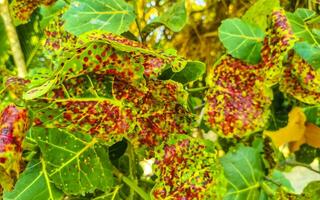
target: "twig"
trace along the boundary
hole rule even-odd
[[[3,19],[6,31],[9,41],[14,61],[17,68],[18,73],[18,77],[24,78],[27,74],[25,60],[24,61],[24,56],[22,52],[18,36],[14,25],[10,16],[8,1],[9,0],[0,0],[0,7],[1,15]]]
[[[320,174],[320,171],[313,169],[310,165],[303,163],[302,163],[295,161],[288,161],[284,162],[288,165],[293,166],[299,166],[304,167],[310,170],[319,174]]]
[[[113,171],[114,174],[131,188],[134,189],[135,192],[141,196],[139,197],[143,197],[141,198],[145,200],[149,200],[151,199],[149,195],[142,189],[133,181],[127,177],[122,174],[118,169],[114,168]]]

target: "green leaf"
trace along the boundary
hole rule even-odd
[[[299,8],[295,10],[294,14],[299,17],[304,21],[306,21],[316,16],[317,15],[315,11],[304,8]]]
[[[40,148],[45,163],[49,178],[53,181],[55,185],[61,189],[67,194],[82,194],[92,192],[97,189],[104,191],[108,191],[113,185],[114,179],[113,181],[111,162],[110,164],[107,148],[99,143],[97,139],[87,134],[81,134],[77,132],[69,132],[57,129],[51,129],[33,128],[31,131],[30,136],[36,140]]]
[[[35,159],[30,162],[25,170],[17,182],[13,191],[4,193],[4,200],[27,200],[25,199],[32,200],[57,200],[62,199],[63,193],[56,188],[53,184],[51,180],[49,179],[47,170],[45,168],[45,163],[41,160]]]
[[[304,108],[304,114],[306,115],[307,119],[307,121],[314,124],[318,126],[320,126],[320,107],[318,106],[312,106]]]
[[[320,199],[320,181],[314,181],[312,182],[311,182],[304,188],[303,193],[306,197],[305,199],[312,199],[317,200],[315,199]]]
[[[192,61],[188,62],[184,69],[179,72],[174,73],[170,67],[168,70],[164,71],[160,78],[164,80],[166,80],[170,79],[183,84],[194,81],[198,80],[205,72],[206,68],[206,66],[204,63],[197,61]]]
[[[251,64],[255,64],[259,62],[261,58],[260,53],[262,47],[262,43],[264,36],[264,34],[262,30],[247,23],[242,20],[237,18],[232,18],[234,19],[229,19],[222,21],[222,23],[218,30],[220,39],[223,44],[227,50],[227,53],[232,55],[233,57],[238,58],[247,62]]]
[[[264,177],[264,170],[262,165],[262,161],[260,157],[260,152],[254,148],[250,147],[239,146],[234,152],[228,152],[225,156],[221,158],[221,162],[223,166],[225,175],[228,181],[227,192],[224,198],[226,200],[231,200],[254,199],[258,199],[265,192],[261,190],[260,180],[261,182]]]
[[[294,49],[300,57],[301,57],[316,70],[318,70],[320,67],[320,47],[315,47],[310,44],[306,42],[299,42],[294,45]]]
[[[49,80],[43,84],[37,87],[33,88],[29,90],[23,94],[23,98],[26,100],[31,100],[40,97],[45,94],[53,88],[57,82],[57,79],[51,79],[53,80]]]
[[[79,35],[86,32],[96,30],[102,30],[117,34],[120,34],[128,30],[131,23],[135,20],[135,16],[133,8],[123,0],[77,0],[72,2],[71,7],[67,10],[63,16],[65,23],[64,27],[66,31],[78,36]]]
[[[174,32],[180,32],[187,22],[187,13],[185,5],[185,0],[181,0],[175,4],[171,7],[164,13],[160,16],[154,19],[155,20],[151,23],[159,23],[164,25]]]
[[[291,184],[289,180],[284,176],[282,172],[278,170],[274,170],[271,175],[270,179],[272,180],[270,181],[265,181],[265,183],[269,185],[270,189],[271,187],[275,192],[278,188],[279,190],[279,185],[280,185],[286,188],[286,189],[290,191],[294,191],[294,189]]]
[[[258,0],[254,5],[249,8],[243,16],[242,18],[244,21],[254,25],[256,25],[263,30],[267,30],[266,29],[268,26],[268,16],[272,13],[274,9],[279,7],[281,5],[280,4],[279,0]]]
[[[64,0],[59,0],[51,6],[41,6],[40,9],[40,13],[42,17],[41,21],[40,22],[40,26],[41,28],[45,28],[49,23],[51,20],[55,18],[58,13],[60,13],[61,9],[62,9],[67,5]]]
[[[1,34],[0,41],[0,66],[6,62],[8,60],[9,56],[9,51],[10,47],[9,44],[5,27],[3,21],[2,17],[0,17],[0,36]]]
[[[305,41],[311,43],[309,44],[314,44],[319,45],[320,41],[320,39],[315,37],[315,36],[304,21],[301,17],[297,15],[289,12],[287,12],[286,15],[288,19],[294,33],[297,36]]]

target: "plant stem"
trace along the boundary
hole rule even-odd
[[[319,174],[320,174],[320,171],[313,169],[310,165],[303,163],[302,163],[295,161],[288,161],[284,162],[288,165],[293,166],[299,166],[304,167],[310,170]]]
[[[195,88],[187,89],[188,92],[196,92],[208,89],[208,87],[206,86],[204,87]]]
[[[118,169],[114,168],[113,171],[114,174],[125,183],[131,188],[145,200],[149,200],[151,199],[149,195],[142,189],[133,181],[127,177],[122,174]]]
[[[18,73],[18,77],[24,78],[25,77],[27,72],[26,70],[26,66],[23,53],[22,52],[18,36],[14,25],[13,24],[10,14],[9,9],[8,0],[0,0],[0,7],[1,15],[3,19],[7,35],[10,45],[14,61],[17,68]]]

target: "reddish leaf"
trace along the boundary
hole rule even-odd
[[[273,85],[279,82],[283,72],[282,62],[284,57],[291,48],[292,50],[294,43],[298,40],[293,33],[292,29],[285,15],[285,10],[277,10],[272,13],[271,20],[271,26],[268,30],[265,38],[264,43],[261,54],[262,58],[260,65],[263,70],[264,76],[268,85]]]
[[[162,145],[157,148],[155,166],[154,165],[155,174],[158,176],[157,183],[153,189],[152,193],[155,199],[183,199],[187,200],[198,199],[214,199],[222,197],[221,190],[216,189],[219,187],[223,188],[224,187],[222,179],[219,177],[222,173],[220,167],[217,163],[216,153],[209,150],[211,144],[207,144],[201,140],[188,137],[181,137],[172,138],[167,143]]]
[[[15,179],[20,172],[20,164],[22,160],[22,143],[25,137],[25,134],[28,128],[28,114],[26,110],[17,107],[13,105],[8,105],[2,112],[0,118],[0,180],[0,185],[10,190],[10,185],[5,185],[9,182],[13,182],[9,179]]]
[[[207,93],[207,104],[206,106],[207,120],[210,126],[216,130],[219,134],[227,136],[242,136],[246,134],[261,130],[265,125],[268,119],[269,111],[269,106],[271,105],[272,95],[264,85],[264,79],[258,70],[258,66],[248,65],[237,59],[226,56],[208,73],[213,74],[208,82],[212,86]]]
[[[187,93],[183,90],[182,85],[172,81],[147,81],[146,88],[147,86],[147,91],[141,91],[129,84],[115,79],[113,86],[113,93],[116,98],[120,100],[125,100],[125,102],[133,107],[133,112],[136,111],[134,115],[135,120],[137,123],[137,132],[127,135],[131,140],[139,146],[154,147],[161,144],[168,139],[169,136],[175,134],[187,134],[191,124],[191,116],[185,107],[184,103],[186,102],[187,97]]]
[[[34,11],[42,4],[48,6],[53,4],[56,0],[14,0],[10,5],[12,13],[14,18],[19,24],[22,23],[27,23],[31,16]]]

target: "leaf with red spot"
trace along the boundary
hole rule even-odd
[[[319,77],[319,72],[315,71],[308,63],[296,55],[295,55],[292,60],[289,67],[285,69],[283,78],[280,84],[280,90],[285,93],[297,99],[302,102],[309,104],[320,104]]]
[[[113,95],[118,99],[123,101],[137,111],[137,112],[133,114],[137,125],[136,130],[127,136],[136,146],[148,147],[152,148],[161,144],[168,139],[170,135],[179,134],[188,134],[191,126],[192,126],[192,117],[186,106],[187,98],[188,94],[183,88],[181,84],[171,81],[163,81],[157,80],[153,81],[149,80],[146,84],[147,91],[142,91],[123,81],[115,80],[113,84]]]
[[[294,34],[283,9],[277,10],[272,13],[271,18],[271,25],[267,32],[264,42],[261,54],[262,58],[260,65],[263,70],[264,76],[265,76],[267,85],[273,85],[279,82],[283,72],[282,62],[288,51],[293,48],[294,44],[297,40],[296,36]]]
[[[0,184],[6,189],[11,189],[13,181],[19,174],[21,169],[20,164],[22,160],[22,143],[25,137],[25,134],[28,128],[28,114],[25,109],[19,108],[13,105],[8,105],[2,112],[0,118]]]
[[[29,20],[33,12],[42,4],[48,6],[53,4],[56,0],[13,0],[10,5],[11,11],[13,15],[15,22],[17,25],[27,23]]]
[[[222,176],[222,170],[217,160],[217,154],[213,149],[213,144],[207,141],[202,140],[198,138],[197,139],[187,136],[176,136],[170,138],[167,143],[163,144],[156,149],[154,169],[158,178],[152,192],[154,199],[220,199],[223,195],[223,188],[225,188],[225,182]]]
[[[228,136],[241,136],[261,130],[265,127],[265,123],[268,121],[269,107],[271,104],[272,96],[272,92],[267,89],[264,85],[264,77],[258,72],[258,66],[248,65],[237,59],[226,56],[208,73],[212,75],[208,80],[208,84],[212,87],[208,91],[206,96],[207,102],[205,109],[206,114],[205,117],[209,125],[221,135]]]
[[[90,134],[103,139],[107,142],[111,144],[122,139],[130,129],[132,117],[131,110],[123,105],[122,102],[110,98],[111,94],[111,85],[110,88],[110,93],[108,93],[108,87],[107,82],[110,77],[100,76],[96,74],[81,76],[72,79],[66,80],[58,87],[49,92],[43,97],[35,100],[31,105],[32,110],[35,117],[34,122],[35,125],[51,128],[56,127],[63,128],[69,131],[78,131],[86,134]]]

